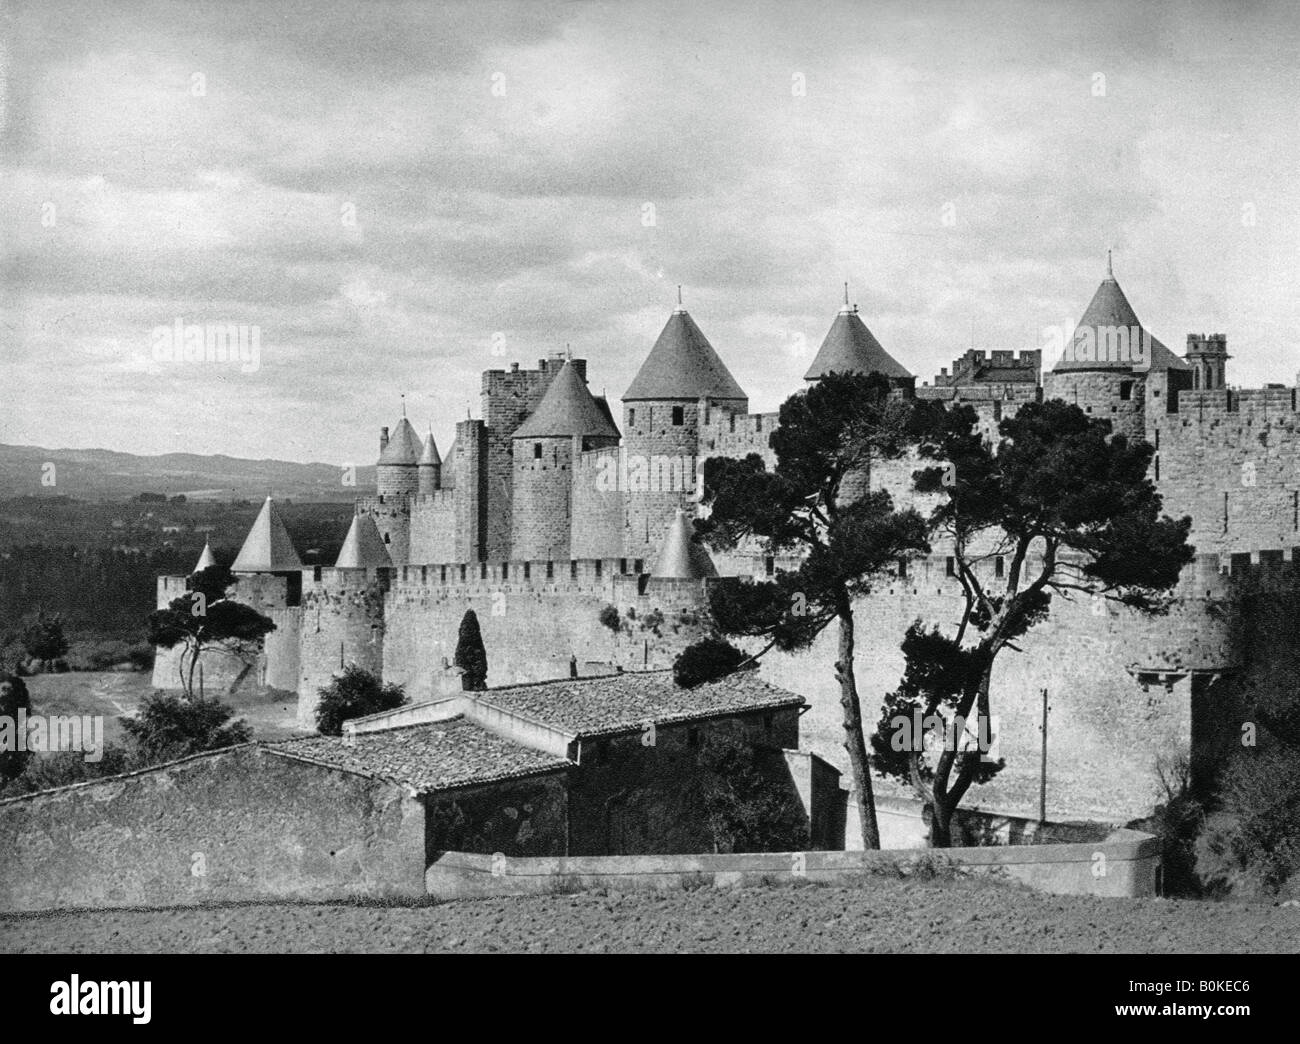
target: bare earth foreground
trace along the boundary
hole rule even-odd
[[[780,886],[720,890],[710,887],[670,893],[590,893],[418,906],[253,904],[221,907],[0,916],[0,952],[946,952],[1023,952],[1192,953],[1300,952],[1300,908],[1257,904],[1046,896],[990,880],[925,881],[876,878],[854,887]]]

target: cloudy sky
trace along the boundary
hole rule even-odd
[[[592,389],[620,397],[675,303],[676,290],[750,396],[752,410],[770,410],[797,387],[841,301],[843,281],[884,347],[925,381],[967,348],[1038,348],[1085,307],[1114,248],[1116,274],[1147,328],[1180,351],[1189,330],[1227,333],[1233,383],[1293,382],[1300,365],[1300,20],[1286,4],[904,3],[487,3],[32,2],[0,5],[0,442],[158,453],[178,450],[337,463],[371,461],[378,427],[407,411],[447,449],[455,421],[478,409],[479,372],[570,348],[588,359]],[[177,321],[257,326],[260,366],[158,362],[153,331]]]

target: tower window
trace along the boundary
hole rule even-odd
[[[534,444],[534,454],[533,452],[534,459],[540,459],[542,456],[542,444],[538,442]]]
[[[1002,578],[1005,573],[1005,560],[1003,556],[995,556],[995,577]]]
[[[1002,418],[1002,400],[994,400],[993,405],[993,419],[999,422]]]
[[[672,409],[672,422],[673,426],[682,426],[684,422],[684,408],[681,406],[674,406]]]
[[[1133,381],[1122,381],[1120,384],[1120,399],[1123,401],[1130,401],[1132,398]]]
[[[899,558],[897,562],[897,576],[900,578],[907,578],[907,558]]]
[[[946,574],[948,577],[952,577],[956,576],[956,571],[955,556],[947,556],[946,561]]]
[[[635,408],[628,408],[628,423],[629,427],[634,426],[636,422],[636,412]]]

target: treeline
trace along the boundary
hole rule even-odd
[[[143,634],[146,616],[156,607],[156,579],[159,575],[185,574],[193,567],[194,551],[165,547],[146,552],[39,545],[9,548],[0,553],[0,630],[11,633],[39,608],[62,615],[67,632],[89,632],[107,637],[138,638]]]

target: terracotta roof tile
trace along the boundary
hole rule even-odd
[[[568,768],[570,761],[509,741],[464,718],[457,717],[435,723],[357,734],[348,742],[342,737],[318,736],[265,743],[267,750],[341,769],[405,784],[422,793],[525,776]]]
[[[475,700],[530,718],[577,737],[618,733],[641,728],[649,719],[660,725],[726,715],[734,713],[804,705],[803,697],[760,681],[755,671],[743,671],[720,680],[683,690],[674,683],[671,671],[652,671],[493,689],[473,694]]]

